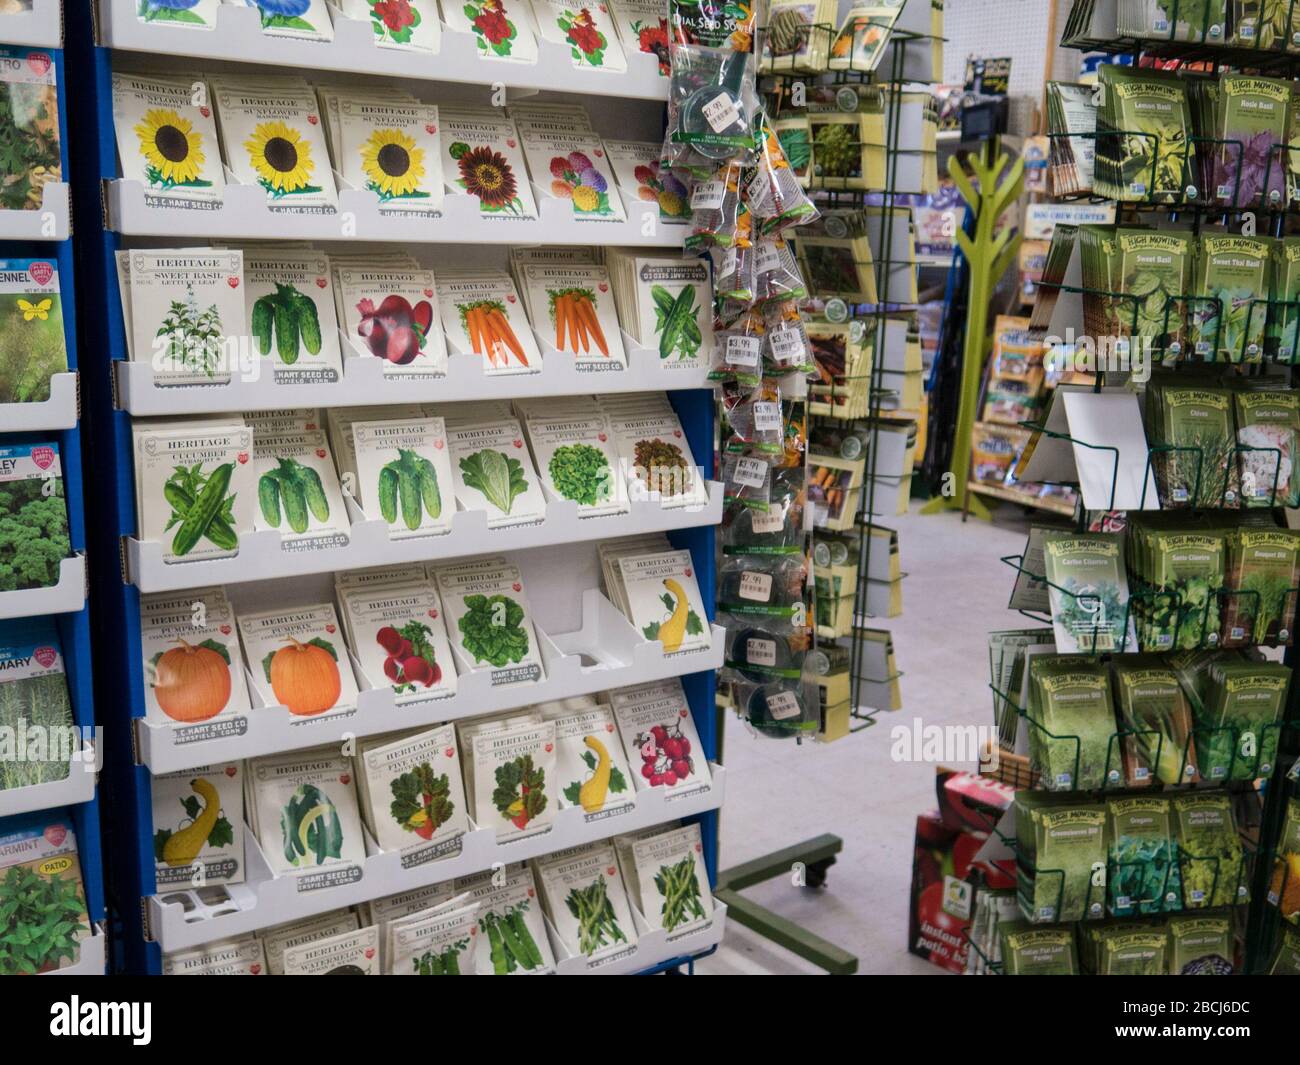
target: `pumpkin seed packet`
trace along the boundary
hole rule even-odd
[[[1107,668],[1095,659],[1077,655],[1043,655],[1032,658],[1027,715],[1031,726],[1029,732],[1031,765],[1041,774],[1043,788],[1052,791],[1085,791],[1122,783],[1122,768],[1118,744],[1113,741],[1116,729]]]
[[[259,357],[269,359],[275,384],[306,384],[339,382],[342,368],[338,326],[329,259],[323,252],[308,250],[273,250],[250,248],[244,252],[245,299],[249,315],[249,328]]]
[[[242,250],[196,249],[132,249],[129,261],[130,321],[132,332],[131,358],[151,363],[156,385],[225,384],[231,380],[232,365],[230,340],[243,333],[245,318],[244,262]]]
[[[188,426],[156,427],[138,419],[132,424],[136,459],[137,526],[141,540],[161,543],[163,563],[178,563],[190,560],[231,557],[238,553],[240,536],[254,529],[257,493],[252,432],[242,423],[201,422]]]
[[[533,872],[526,864],[505,867],[503,882],[501,870],[494,870],[455,880],[455,889],[458,894],[469,892],[469,903],[477,905],[478,934],[475,938],[475,972],[480,975],[522,975],[551,973],[555,965],[540,899]]]
[[[0,189],[0,210],[39,210],[43,207],[45,183],[62,181],[59,121],[59,107],[56,69],[50,53],[21,46],[0,46],[0,135],[6,146],[5,179]]]
[[[1233,815],[1230,797],[1223,792],[1183,792],[1171,798],[1181,867],[1184,910],[1246,904],[1249,900],[1249,871]]]
[[[622,556],[619,560],[619,580],[627,606],[627,617],[645,640],[658,640],[666,656],[708,650],[711,646],[711,634],[689,551],[681,550]]]
[[[503,418],[477,424],[458,424],[448,429],[447,435],[451,461],[455,498],[464,509],[485,511],[489,529],[540,523],[546,517],[546,504],[539,477],[526,447],[522,427],[516,418]]]
[[[82,744],[74,722],[58,631],[49,618],[0,621],[0,736],[6,737],[0,744],[0,791],[22,788],[67,779],[71,771],[89,769],[78,762]]]
[[[346,17],[363,22],[369,22],[373,30],[375,43],[378,47],[435,54],[440,50],[441,24],[436,0],[407,0],[401,5],[390,5],[368,0],[342,0],[341,10]]]
[[[0,259],[0,404],[47,401],[50,396],[50,376],[67,370],[66,343],[57,262],[52,259]]]
[[[450,530],[455,508],[454,483],[447,432],[443,418],[415,418],[404,420],[354,422],[351,427],[357,472],[356,499],[369,518],[384,520],[393,539],[444,534]]]
[[[1121,538],[1116,534],[1046,530],[1043,535],[1044,563],[1057,649],[1063,653],[1083,652],[1088,654],[1130,651],[1136,648],[1129,599],[1128,579],[1121,549]]]
[[[1066,922],[1100,918],[1105,913],[1105,889],[1095,883],[1097,869],[1106,866],[1106,807],[1095,803],[1063,803],[1046,796],[1019,793],[1016,800],[1017,864],[1017,892],[1022,914],[1033,923]]]
[[[382,214],[418,218],[441,214],[444,190],[439,134],[439,113],[437,105],[369,97],[342,97],[339,101],[339,135],[337,160],[342,178],[353,187],[376,193]]]
[[[308,975],[381,975],[379,960],[379,930],[371,926],[287,948],[284,953],[284,976]]]
[[[386,377],[443,377],[447,371],[447,354],[443,332],[434,328],[437,293],[433,271],[399,264],[351,265],[335,262],[335,297],[339,304],[339,319],[355,354],[363,358],[374,357],[384,360],[383,372]]]
[[[443,108],[441,114],[442,128],[440,140],[444,180],[453,191],[477,198],[480,218],[535,220],[538,216],[515,120],[491,108]],[[500,0],[484,0],[485,4],[496,3]]]
[[[1242,527],[1228,533],[1227,591],[1223,597],[1223,626],[1221,643],[1222,647],[1265,646],[1290,646],[1294,641],[1297,589],[1300,585],[1300,533],[1292,529]]]
[[[665,681],[610,691],[611,707],[628,764],[632,767],[632,779],[637,791],[663,786],[672,794],[687,794],[711,788],[710,771],[680,679],[673,678]]]
[[[536,413],[526,418],[528,442],[547,498],[553,500],[572,500],[577,506],[579,516],[585,518],[628,512],[627,492],[607,417],[598,408],[588,413],[557,410],[550,414]]]
[[[442,5],[442,12],[450,31],[473,35],[479,56],[490,60],[536,63],[538,56],[536,29],[528,0],[464,0],[464,3],[453,2]]]
[[[249,934],[236,939],[208,943],[192,950],[164,954],[162,960],[162,973],[169,976],[262,975],[268,972],[262,941],[257,935]]]
[[[348,909],[342,909],[279,925],[266,930],[261,937],[266,961],[266,968],[270,975],[284,976],[284,953],[289,949],[357,930],[362,925],[356,913]]]
[[[437,568],[435,573],[454,650],[467,672],[489,671],[492,687],[540,682],[546,678],[541,654],[520,571],[501,555]]]
[[[297,212],[313,214],[334,214],[338,209],[337,195],[318,102],[309,84],[298,78],[260,78],[255,82],[244,82],[222,77],[212,77],[211,83],[218,114],[223,157],[235,178],[243,184],[262,187],[266,193],[268,209],[274,212]]]
[[[627,62],[612,13],[607,4],[590,4],[583,0],[531,0],[533,14],[543,40],[568,48],[573,67],[580,69],[596,69],[618,73],[627,72]]]
[[[1191,708],[1176,674],[1157,659],[1134,656],[1112,659],[1115,693],[1121,726],[1126,784],[1131,787],[1147,786],[1157,782],[1165,785],[1195,783],[1199,778],[1192,741],[1193,723]]]
[[[449,724],[400,737],[380,737],[361,741],[358,748],[359,789],[364,815],[382,851],[401,851],[404,869],[423,864],[459,852],[461,838],[470,828],[454,727]]]
[[[159,890],[241,883],[245,880],[244,809],[242,762],[200,766],[178,772],[154,776],[151,784],[154,836],[155,879]]]
[[[1280,730],[1280,722],[1291,678],[1291,670],[1281,663],[1217,660],[1209,664],[1204,701],[1196,710],[1196,741],[1198,762],[1204,779],[1216,783],[1232,780],[1247,781],[1271,775],[1276,759]]]
[[[1004,973],[1008,975],[1079,975],[1078,953],[1073,924],[1057,927],[1042,927],[1028,922],[1000,920],[997,927],[999,949]]]
[[[1300,501],[1300,483],[1295,470],[1297,443],[1300,438],[1300,396],[1295,391],[1269,390],[1242,391],[1235,393],[1238,455],[1240,469],[1242,506],[1250,507],[1296,506]]]
[[[1196,354],[1211,362],[1253,363],[1262,362],[1268,313],[1267,298],[1273,243],[1270,238],[1204,234],[1201,239],[1193,301],[1193,344]]]
[[[424,915],[417,915],[392,926],[389,932],[390,941],[385,951],[387,960],[385,972],[391,975],[476,975],[477,904],[440,908]]]
[[[280,531],[282,552],[295,552],[344,547],[350,542],[350,524],[325,432],[317,431],[275,435],[254,434],[254,471],[258,479],[258,505],[256,529]]]
[[[635,804],[634,788],[629,778],[628,766],[618,739],[611,708],[607,703],[555,717],[557,752],[557,793],[559,808],[581,807],[590,822],[618,814],[621,808]]]
[[[642,914],[650,928],[663,930],[671,936],[706,926],[712,921],[714,905],[703,857],[703,847],[699,823],[694,823],[639,840],[631,848],[637,878]]]
[[[122,178],[142,183],[146,206],[188,206],[198,209],[209,209],[222,201],[225,181],[216,125],[204,82],[179,74],[133,74],[116,72],[112,73],[113,113]],[[195,106],[196,92],[205,103]]]
[[[1181,879],[1173,830],[1169,800],[1158,796],[1150,795],[1109,799],[1106,804],[1107,817],[1106,830],[1108,844],[1107,903],[1110,914],[1117,917],[1158,914],[1181,909]]]
[[[1170,960],[1169,975],[1231,975],[1234,971],[1232,959],[1234,955],[1231,918],[1226,913],[1201,916],[1180,915],[1171,917],[1167,924]]]
[[[476,735],[471,741],[473,748],[474,821],[479,827],[493,830],[499,842],[533,836],[550,830],[557,812],[556,729],[554,722],[522,724]]]
[[[335,609],[329,602],[239,615],[238,624],[249,669],[262,704],[267,707],[285,706],[294,717],[312,717],[327,713],[346,715],[355,712],[358,695],[351,659],[341,633]]]
[[[1286,204],[1286,163],[1279,148],[1286,143],[1292,88],[1291,81],[1225,72],[1219,80],[1218,107],[1216,137],[1225,142],[1211,146],[1213,157],[1212,190],[1217,201],[1237,207],[1274,207]]]
[[[508,272],[493,270],[460,270],[453,273],[442,272],[438,280],[438,302],[443,331],[452,350],[482,357],[484,374],[490,376],[540,373],[542,369],[542,356],[515,284]]]
[[[140,605],[146,719],[150,724],[186,727],[186,737],[217,736],[239,726],[224,723],[227,719],[242,718],[249,710],[245,663],[235,627],[235,614],[222,587],[141,596]]]
[[[308,874],[334,866],[361,863],[365,857],[365,846],[353,775],[352,758],[339,753],[337,748],[326,747],[263,757],[249,761],[248,777],[256,823],[252,826],[275,875]],[[318,880],[322,888],[331,882],[326,874]],[[316,885],[316,877],[305,884]]]
[[[340,612],[349,641],[369,687],[392,686],[398,706],[451,697],[457,691],[456,674],[440,601],[432,582],[421,573],[417,578],[374,586],[338,589]]]
[[[627,895],[611,842],[602,841],[549,855],[535,862],[535,876],[543,903],[559,941],[571,956],[608,961],[632,954],[638,938]]]

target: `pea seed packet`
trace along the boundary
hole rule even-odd
[[[152,778],[155,878],[160,890],[244,882],[244,815],[242,762],[202,766]]]
[[[337,910],[323,914],[273,927],[267,930],[262,937],[267,969],[271,975],[284,975],[284,955],[286,950],[355,931],[361,926],[358,916],[350,910]]]
[[[524,264],[516,268],[516,277],[534,329],[561,353],[573,356],[578,372],[620,372],[626,369],[627,362],[609,273],[604,266],[573,263],[568,265]]]
[[[619,558],[620,578],[628,607],[627,614],[636,629],[648,640],[659,640],[665,655],[687,654],[711,647],[711,635],[689,552],[683,550],[626,556]]]
[[[50,377],[67,370],[66,344],[57,263],[54,259],[0,259],[0,404],[47,401],[50,396]]]
[[[1168,800],[1157,796],[1110,798],[1106,805],[1107,818],[1106,833],[1108,842],[1107,905],[1112,916],[1121,917],[1158,914],[1181,909],[1181,877]]]
[[[637,841],[632,848],[643,915],[651,928],[662,929],[671,936],[694,930],[711,922],[714,905],[703,857],[703,848],[699,824],[692,824]]]
[[[1105,888],[1095,883],[1097,870],[1105,867],[1106,859],[1106,808],[1100,804],[1047,802],[1045,797],[1023,796],[1021,792],[1016,799],[1017,862],[1017,890],[1021,911],[1027,920],[1037,923],[1066,922],[1100,918],[1105,912]]]
[[[708,267],[702,260],[688,260],[636,255],[611,249],[605,257],[612,281],[619,317],[625,331],[643,346],[657,352],[660,365],[668,369],[697,369],[708,364],[713,348],[712,295]]]
[[[330,712],[344,715],[356,711],[357,689],[351,660],[343,641],[334,607],[325,603],[239,615],[238,624],[249,668],[262,701],[267,707],[286,706],[292,716],[311,717]]]
[[[1028,708],[1031,766],[1041,775],[1043,788],[1053,791],[1086,791],[1120,784],[1123,776],[1118,744],[1111,742],[1116,729],[1108,674],[1104,665],[1094,659],[1076,655],[1042,655],[1031,660]]]
[[[282,552],[298,552],[346,546],[350,541],[350,524],[325,433],[317,431],[270,436],[254,434],[254,471],[258,479],[257,529],[280,531]]]
[[[440,50],[441,24],[436,0],[408,0],[403,4],[387,4],[374,0],[343,0],[342,11],[347,17],[361,21],[369,21],[375,34],[375,42],[378,47],[435,54]]]
[[[998,922],[997,931],[1003,970],[1006,975],[1079,975],[1079,962],[1074,929],[1071,925],[1046,928],[1024,922],[1003,920]]]
[[[633,786],[629,779],[627,763],[617,736],[611,708],[605,703],[555,717],[557,752],[557,789],[559,808],[581,807],[591,820],[617,813],[619,808],[635,803]]]
[[[358,750],[359,788],[365,817],[383,851],[401,851],[404,868],[424,864],[460,851],[460,839],[470,827],[453,725],[445,725],[400,738],[380,737],[361,742]]]
[[[161,543],[164,563],[235,556],[239,548],[239,536],[254,529],[257,491],[251,431],[243,424],[200,423],[187,427],[156,428],[143,420],[132,425],[136,458],[137,524],[141,540]]]
[[[525,683],[535,683],[546,678],[541,655],[519,569],[501,555],[437,568],[435,572],[453,648],[466,672],[489,671],[493,687]]]
[[[1294,641],[1297,592],[1293,590],[1300,586],[1300,533],[1289,529],[1255,528],[1244,527],[1229,532],[1226,586],[1233,590],[1224,595],[1222,640],[1222,647],[1262,646],[1290,646]]]
[[[668,54],[668,22],[664,6],[654,0],[611,0],[608,5],[624,52],[629,56],[641,53],[657,56],[659,74],[666,77],[670,75],[671,69]]]
[[[479,57],[491,60],[536,63],[538,54],[536,31],[528,0],[467,0],[463,3],[450,3],[442,6],[449,31],[474,35]]]
[[[1229,780],[1247,781],[1269,776],[1275,764],[1280,732],[1279,725],[1291,678],[1291,669],[1279,663],[1217,660],[1209,665],[1204,701],[1196,713],[1196,741],[1198,760],[1204,779],[1217,783]]]
[[[1234,970],[1232,959],[1234,954],[1231,921],[1227,914],[1199,916],[1172,916],[1167,923],[1169,941],[1170,975],[1231,975]]]
[[[482,423],[458,425],[448,428],[447,434],[456,499],[464,509],[485,511],[489,529],[538,523],[545,519],[545,500],[539,477],[526,447],[522,427],[517,419],[505,418]]]
[[[478,934],[475,938],[475,972],[480,975],[521,975],[550,973],[554,968],[554,960],[533,872],[527,865],[506,867],[504,884],[500,882],[500,871],[491,871],[455,880],[456,893],[469,892],[469,902],[478,906]]]
[[[1100,653],[1136,650],[1129,600],[1128,582],[1118,534],[1078,533],[1049,530],[1043,533],[1044,560],[1057,649],[1063,653]]]
[[[373,925],[380,931],[381,965],[387,969],[391,943],[390,929],[407,917],[416,917],[439,908],[454,898],[454,882],[448,881],[369,901],[357,909],[362,923]]]
[[[89,768],[73,762],[83,747],[80,734],[75,728],[58,631],[50,620],[26,618],[0,622],[0,735],[8,737],[0,742],[0,791],[35,786],[68,778],[70,772],[83,771]]]
[[[441,214],[444,191],[439,135],[440,119],[437,105],[402,102],[377,98],[342,98],[339,102],[339,136],[338,163],[343,179],[355,188],[364,188],[377,194],[381,213],[419,218]]]
[[[674,794],[685,794],[711,787],[710,770],[680,680],[674,678],[666,681],[611,691],[609,695],[613,714],[626,758],[632,769],[632,779],[638,791],[655,787],[664,787]]]
[[[589,413],[555,411],[551,416],[539,413],[526,418],[528,441],[547,499],[570,500],[576,503],[581,518],[628,512],[627,494],[608,421],[603,412],[595,410]]]
[[[40,210],[43,206],[45,184],[62,180],[59,121],[59,106],[56,70],[51,53],[22,46],[0,46],[0,96],[4,102],[0,131],[8,147],[5,169],[6,180],[0,190],[0,210]]]
[[[432,582],[420,574],[419,578],[364,588],[338,589],[340,614],[363,674],[371,687],[392,686],[398,706],[450,697],[457,692],[456,676],[440,600]]]
[[[443,330],[453,351],[482,356],[484,373],[490,376],[540,373],[542,369],[542,356],[514,282],[505,271],[459,271],[452,274],[443,273],[438,280],[438,301]]]
[[[261,938],[250,934],[236,939],[205,944],[193,950],[163,954],[162,973],[169,976],[266,975],[268,971]]]
[[[452,976],[477,974],[475,945],[478,938],[477,905],[471,904],[403,921],[392,928],[387,972],[392,975],[433,975]]]
[[[455,510],[454,480],[445,423],[442,418],[416,418],[405,420],[354,422],[351,428],[357,468],[356,499],[368,516],[384,520],[394,540],[448,533]]]
[[[134,74],[114,72],[112,76],[113,114],[123,179],[142,183],[146,205],[210,209],[222,201],[225,181],[215,119],[204,82],[179,74]],[[195,105],[196,93],[203,102]]]
[[[354,782],[352,759],[338,753],[337,748],[319,748],[250,760],[248,771],[256,822],[253,828],[275,875],[305,875],[334,866],[359,863],[365,858],[365,847]],[[318,879],[322,887],[331,883],[327,875]],[[314,878],[299,890],[306,890],[318,880]]]
[[[274,212],[297,212],[315,214],[335,214],[339,205],[318,103],[307,82],[294,78],[259,79],[256,83],[243,83],[223,76],[210,79],[218,113],[223,157],[237,180],[244,184],[261,187],[266,191],[268,208]]]
[[[284,975],[380,975],[378,928],[367,927],[285,949],[284,957]]]
[[[440,139],[444,179],[451,190],[477,199],[480,217],[502,219],[536,219],[538,215],[514,119],[503,115],[492,109],[462,109],[444,108],[441,113],[442,129]],[[483,5],[501,4],[504,0],[483,0]]]
[[[576,69],[595,69],[617,73],[627,72],[627,62],[608,4],[590,4],[582,0],[531,0],[534,18],[539,28],[542,39],[568,48],[572,64]]]
[[[246,322],[243,253],[237,250],[204,249],[174,250],[133,249],[129,257],[130,321],[132,332],[132,359],[151,363],[156,385],[224,384],[230,382],[233,364],[230,340],[240,335]]]
[[[323,253],[310,250],[273,251],[251,248],[244,252],[244,277],[250,331],[257,355],[270,361],[274,384],[337,383],[341,374],[341,355],[329,258]]]
[[[339,306],[339,319],[356,355],[363,358],[374,357],[384,360],[385,377],[440,377],[446,375],[447,357],[442,330],[434,329],[436,290],[434,273],[429,270],[392,265],[358,266],[336,264],[335,291]]]
[[[531,115],[521,118],[516,112],[516,121],[526,161],[533,180],[553,198],[570,201],[575,221],[624,221],[626,216],[601,138],[591,130],[575,129],[573,121],[566,116]]]
[[[1177,844],[1180,854],[1184,909],[1198,909],[1243,904],[1249,901],[1249,871],[1233,817],[1230,798],[1222,792],[1189,792],[1175,795],[1172,799]]]
[[[607,840],[546,856],[535,863],[535,877],[540,887],[543,903],[561,942],[571,956],[582,956],[594,961],[625,956],[635,947],[638,939],[627,896],[611,844]]]
[[[523,724],[477,735],[473,738],[474,818],[478,827],[494,829],[498,841],[518,839],[549,831],[558,809],[556,775],[556,730],[554,721],[536,724]]]
[[[1293,392],[1277,390],[1253,390],[1235,393],[1238,454],[1240,469],[1242,505],[1248,507],[1295,506],[1300,500],[1300,484],[1295,470],[1297,443],[1300,438],[1300,396]]]

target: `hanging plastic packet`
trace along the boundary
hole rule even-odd
[[[727,633],[724,670],[733,675],[728,679],[741,679],[761,683],[779,679],[798,680],[802,671],[802,659],[810,643],[801,599],[797,606],[789,608],[782,616],[731,617],[723,608],[719,607],[719,623],[727,626]]]
[[[755,509],[765,510],[769,507],[772,475],[772,464],[769,457],[737,454],[725,454],[723,460],[724,506],[736,503]]]
[[[761,313],[756,308],[750,308],[729,325],[719,330],[715,328],[712,361],[709,378],[715,381],[733,380],[740,385],[755,389],[762,381],[762,352],[766,330]]]
[[[808,295],[807,286],[793,249],[787,241],[779,237],[771,238],[760,238],[755,244],[753,257],[754,265],[754,285],[757,301],[763,303],[781,299],[802,299]]]
[[[725,449],[734,452],[751,452],[756,454],[779,455],[784,454],[784,423],[779,389],[775,381],[765,379],[754,389],[733,380],[722,382],[722,405],[729,432]]]
[[[742,193],[742,166],[738,163],[727,163],[720,167],[706,180],[697,181],[692,187],[690,203],[692,209],[691,232],[685,241],[686,247],[692,250],[716,247],[748,248],[752,246],[752,219]]]
[[[758,221],[759,232],[766,234],[778,233],[789,227],[808,224],[819,218],[819,211],[801,186],[799,178],[791,166],[774,128],[765,113],[759,120],[757,162],[747,190],[752,211]]]
[[[688,168],[692,170],[734,158],[753,159],[756,140],[752,126],[757,104],[752,57],[749,53],[672,42],[669,49],[672,72],[669,89],[668,126],[661,159],[672,168]]]
[[[712,248],[713,280],[715,300],[724,300],[746,305],[755,301],[755,259],[753,247]]]
[[[720,610],[733,614],[760,617],[800,618],[804,616],[804,595],[807,579],[805,560],[803,555],[735,554],[724,557],[719,577],[718,605]]]
[[[805,537],[803,516],[805,499],[803,471],[776,467],[771,472],[766,507],[761,508],[749,501],[738,499],[724,505],[722,536],[724,554],[785,554],[802,552]]]
[[[765,305],[763,309],[764,321],[767,328],[764,351],[765,368],[768,373],[787,374],[797,372],[806,374],[814,372],[816,368],[810,343],[797,304],[794,300],[783,300]]]
[[[733,683],[733,698],[737,710],[757,732],[770,738],[785,739],[816,733],[820,727],[820,708],[814,686],[792,679],[759,684],[742,681]]]

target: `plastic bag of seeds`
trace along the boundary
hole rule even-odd
[[[713,248],[710,252],[713,266],[714,294],[716,300],[732,301],[742,304],[749,304],[755,301],[755,251],[753,247],[731,247],[727,248]]]
[[[726,450],[732,452],[746,452],[756,454],[779,455],[784,453],[784,423],[782,401],[776,381],[765,379],[757,387],[751,388],[735,381],[723,381],[721,392],[723,413],[727,422]]]
[[[752,246],[752,220],[742,194],[742,166],[738,163],[728,163],[716,169],[710,177],[696,182],[692,187],[690,201],[692,211],[691,230],[685,242],[687,248],[694,250],[713,247],[732,248],[748,248]]]
[[[809,292],[793,249],[783,238],[770,238],[759,238],[753,250],[754,272],[754,285],[757,301],[761,303],[784,299],[803,299]]]
[[[772,125],[764,114],[760,123],[756,166],[747,188],[750,208],[758,222],[758,230],[766,235],[778,233],[789,227],[807,224],[819,218],[819,212],[802,187],[799,178],[791,166]]]
[[[766,371],[779,374],[798,372],[807,374],[815,371],[816,367],[812,355],[812,349],[797,305],[794,300],[782,300],[764,305],[763,311],[764,321],[767,329],[763,353]]]
[[[732,380],[743,386],[754,388],[760,384],[762,375],[762,354],[766,329],[761,313],[755,308],[749,308],[733,322],[720,330],[715,328],[710,379],[715,381]]]

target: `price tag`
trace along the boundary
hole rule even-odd
[[[774,720],[781,721],[796,717],[801,714],[801,708],[799,700],[794,692],[783,691],[770,695],[767,700],[767,708],[769,716]]]
[[[738,485],[757,488],[763,487],[767,480],[769,465],[762,460],[749,457],[742,457],[737,459],[731,475],[732,482]]]
[[[754,534],[772,534],[779,533],[783,528],[785,523],[783,509],[776,507],[772,507],[767,512],[751,511],[751,528]]]
[[[780,432],[782,428],[781,408],[779,403],[770,401],[756,401],[753,405],[753,417],[755,430],[761,432]]]
[[[740,598],[766,603],[770,598],[773,579],[771,574],[753,571],[747,571],[741,574],[739,593]]]
[[[746,367],[757,367],[760,363],[762,340],[756,336],[733,335],[725,337],[724,362],[728,365]]]
[[[774,360],[780,363],[792,362],[804,355],[805,349],[802,333],[798,328],[785,328],[774,331],[768,334]]]
[[[760,273],[772,272],[780,268],[781,258],[776,241],[764,241],[757,243],[755,256],[756,270]]]
[[[706,120],[715,133],[721,133],[738,124],[740,116],[735,100],[730,93],[722,92],[702,108],[702,112]]]
[[[736,248],[731,247],[720,250],[718,269],[718,274],[722,276],[728,276],[737,272],[738,260],[738,252]]]
[[[746,661],[750,664],[762,667],[774,667],[776,663],[776,644],[773,640],[751,637],[746,640]]]
[[[726,191],[725,183],[721,181],[705,181],[697,184],[692,191],[690,205],[693,210],[717,210],[721,208],[725,199]]]

